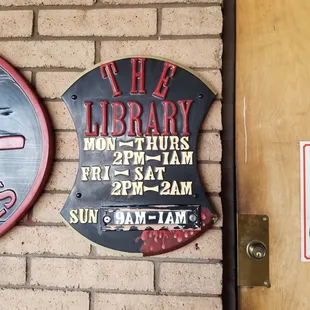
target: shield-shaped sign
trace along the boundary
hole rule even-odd
[[[74,187],[61,213],[65,220],[76,230],[95,243],[117,250],[152,255],[170,251],[188,243],[212,226],[217,217],[213,211],[200,180],[197,164],[197,140],[201,124],[215,96],[212,90],[190,71],[171,62],[156,58],[132,57],[101,64],[83,74],[64,94],[63,98],[73,117],[79,140],[80,164]]]
[[[47,180],[50,170],[52,162],[52,132],[46,115],[36,96],[22,77],[16,71],[11,65],[7,63],[4,59],[0,58],[0,235],[2,235],[8,230],[24,215],[28,208],[32,206],[42,190]]]

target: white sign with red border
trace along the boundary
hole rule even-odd
[[[301,260],[304,262],[310,262],[310,141],[304,141],[300,143],[300,166],[301,188]]]

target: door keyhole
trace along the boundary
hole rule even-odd
[[[262,242],[258,241],[251,241],[247,246],[246,250],[249,257],[252,258],[259,260],[264,258],[266,255],[266,248],[264,244]]]

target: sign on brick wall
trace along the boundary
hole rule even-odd
[[[3,234],[15,224],[34,203],[43,189],[49,175],[52,161],[52,140],[50,126],[45,114],[36,96],[21,76],[4,59],[0,58],[0,166],[0,235]]]
[[[153,255],[173,250],[186,244],[211,227],[217,218],[211,207],[201,183],[197,168],[197,140],[201,124],[215,96],[211,89],[191,72],[171,62],[154,58],[137,57],[122,59],[102,64],[85,73],[66,91],[62,97],[71,112],[79,138],[80,163],[75,185],[61,213],[65,220],[80,233],[95,243],[114,249],[129,252],[140,252],[146,255]]]

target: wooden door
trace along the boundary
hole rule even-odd
[[[240,289],[240,309],[253,310],[295,310],[310,309],[310,263],[301,263],[300,246],[300,184],[299,161],[299,141],[310,140],[310,1],[304,0],[237,0],[237,31],[236,98],[237,172],[238,212],[265,214],[270,216],[270,278],[271,288]]]

